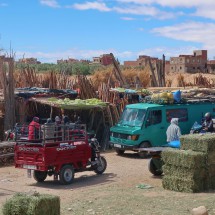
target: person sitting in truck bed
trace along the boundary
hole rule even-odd
[[[69,128],[70,120],[68,116],[66,115],[62,117],[64,118],[62,120],[63,130],[63,138],[62,136],[63,140],[68,140],[69,138]]]
[[[55,119],[55,139],[58,141],[62,141],[62,133],[61,118],[58,116],[56,116]]]
[[[28,134],[28,140],[31,141],[36,141],[34,140],[38,141],[39,137],[40,128],[39,119],[38,117],[34,117],[31,123],[29,124],[28,129],[29,133]]]
[[[52,142],[54,141],[55,131],[55,125],[52,121],[51,118],[48,118],[45,124],[41,126],[43,134],[43,138],[47,144],[47,142]]]
[[[178,141],[180,136],[181,136],[181,131],[179,126],[178,125],[178,118],[172,118],[171,121],[171,123],[167,129],[166,133],[167,135],[167,141],[168,143],[172,141]]]

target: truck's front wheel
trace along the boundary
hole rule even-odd
[[[66,165],[62,167],[59,174],[60,182],[62,184],[71,184],[74,178],[74,169],[72,165]]]
[[[148,142],[142,142],[139,146],[139,148],[147,148],[151,147],[150,143]],[[138,154],[140,158],[147,158],[148,157],[148,153],[144,151],[139,151]]]
[[[125,151],[125,150],[120,149],[116,148],[115,150],[118,155],[123,155]]]
[[[42,182],[46,179],[47,175],[47,172],[45,171],[40,171],[34,170],[33,176],[36,181],[38,182]]]
[[[107,162],[105,158],[104,157],[100,157],[99,159],[98,157],[98,162],[94,170],[95,173],[100,174],[101,174],[106,170],[107,166]]]

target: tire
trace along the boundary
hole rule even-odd
[[[66,165],[62,167],[59,174],[60,182],[60,183],[65,185],[67,184],[71,184],[73,182],[74,176],[74,169],[72,165]]]
[[[151,147],[150,143],[148,142],[142,142],[139,146],[139,148],[147,148]],[[146,152],[138,152],[139,157],[142,158],[146,158],[150,155]]]
[[[44,182],[44,180],[45,180],[47,176],[47,172],[34,170],[33,174],[33,178],[38,182]]]
[[[158,170],[153,160],[156,158],[152,158],[149,160],[148,167],[149,170],[153,175],[158,176],[162,175],[163,172],[161,168],[159,169]],[[160,161],[162,160],[158,159],[157,158],[158,162],[162,162]]]
[[[115,150],[118,155],[123,155],[125,151],[125,150],[120,149],[116,148]]]
[[[107,166],[107,162],[105,158],[104,157],[100,157],[100,161],[102,162],[98,162],[98,163],[95,168],[94,171],[96,174],[101,174],[106,170]]]

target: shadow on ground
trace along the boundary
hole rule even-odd
[[[104,173],[101,175],[87,175],[75,176],[73,183],[69,185],[61,185],[59,181],[55,181],[54,182],[53,177],[48,177],[47,180],[41,183],[35,183],[28,185],[31,186],[40,187],[52,189],[76,189],[85,187],[90,186],[92,186],[100,184],[104,184],[114,182],[114,178],[116,177],[116,174],[110,173]]]
[[[125,153],[121,155],[117,155],[116,153],[116,156],[128,158],[137,159],[142,159],[140,160],[145,159],[146,159],[150,158],[150,156],[149,154],[146,158],[142,158],[137,154],[139,153],[133,152],[130,153],[126,152]]]

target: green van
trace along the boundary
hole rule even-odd
[[[172,118],[179,118],[179,126],[181,129],[182,134],[188,134],[191,128],[195,121],[200,123],[205,113],[209,112],[213,115],[215,112],[215,103],[207,102],[199,102],[193,101],[192,103],[176,104],[166,104],[162,105],[158,104],[144,103],[132,104],[126,106],[124,110],[118,123],[110,129],[110,143],[115,149],[118,154],[123,154],[127,150],[138,151],[139,148],[148,147],[152,147],[161,146],[166,144],[166,130],[169,125]],[[145,155],[141,152],[139,152],[140,157]]]

